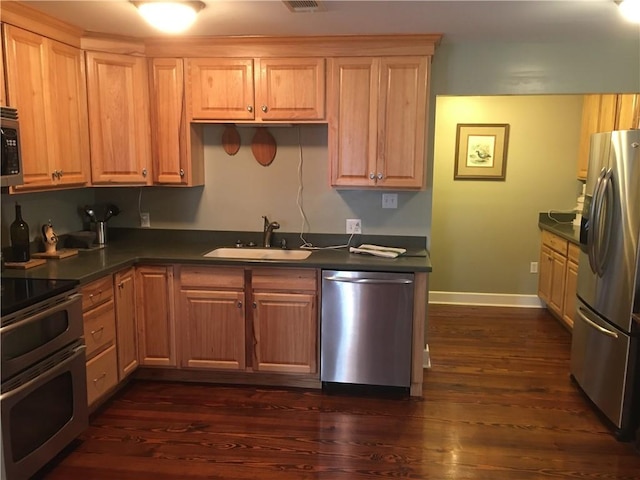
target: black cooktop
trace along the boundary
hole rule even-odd
[[[0,303],[2,316],[7,315],[72,289],[80,283],[76,280],[64,280],[21,278],[6,278],[4,277],[0,279],[1,293]]]

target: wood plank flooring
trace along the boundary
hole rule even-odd
[[[411,479],[527,480],[534,479],[640,479],[640,456],[632,443],[617,442],[568,378],[570,334],[544,310],[482,307],[431,306],[428,329],[432,368],[425,371],[425,391],[422,399],[396,399],[324,394],[320,391],[145,382],[135,381],[102,409],[78,444],[43,471],[41,477],[53,480],[87,479],[106,480],[233,479],[326,480],[404,478]]]

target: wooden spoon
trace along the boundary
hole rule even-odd
[[[252,140],[251,148],[254,156],[259,163],[264,166],[270,165],[274,159],[277,151],[276,143],[274,137],[269,132],[266,127],[256,127],[256,132]]]
[[[222,135],[222,144],[223,148],[228,155],[235,155],[238,151],[240,147],[240,137],[238,132],[234,125],[228,124],[225,128]]]

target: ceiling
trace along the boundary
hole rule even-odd
[[[323,0],[324,11],[309,13],[293,13],[279,0],[204,0],[206,7],[200,12],[196,22],[185,35],[320,35],[345,34],[443,33],[443,44],[475,41],[498,42],[597,41],[617,37],[640,40],[640,26],[630,24],[622,19],[613,0],[466,1],[449,0],[443,1],[352,1]],[[30,6],[88,31],[139,37],[163,36],[142,20],[132,3],[127,0],[93,0],[51,1],[27,1]]]

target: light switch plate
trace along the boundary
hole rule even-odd
[[[140,213],[140,219],[141,227],[144,228],[149,228],[151,227],[150,220],[150,213],[148,212],[144,212]]]
[[[382,194],[382,208],[385,209],[397,209],[398,195],[396,194],[385,193],[387,194]]]

